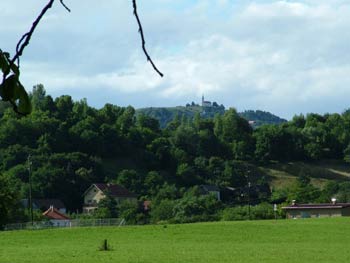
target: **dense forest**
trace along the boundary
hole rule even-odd
[[[152,200],[152,209],[150,214],[143,213],[141,208],[128,204],[121,205],[114,214],[109,201],[103,202],[96,216],[123,216],[133,223],[168,220],[176,222],[190,222],[202,220],[239,219],[247,217],[247,199],[254,207],[249,217],[266,218],[273,214],[268,203],[289,201],[294,198],[304,202],[317,201],[328,201],[331,196],[337,195],[340,200],[346,201],[350,199],[348,183],[329,182],[322,190],[313,186],[306,171],[300,173],[296,184],[292,188],[277,192],[270,188],[268,178],[258,170],[258,166],[271,162],[312,161],[327,159],[350,160],[350,110],[345,111],[341,114],[317,114],[297,115],[291,121],[276,125],[263,125],[255,130],[232,108],[213,118],[204,118],[198,113],[191,119],[177,116],[162,130],[157,120],[143,114],[136,115],[133,107],[120,107],[109,104],[100,109],[91,108],[86,100],[74,101],[67,94],[54,99],[46,93],[43,85],[36,85],[30,95],[33,111],[28,117],[19,116],[5,103],[0,104],[0,224],[28,221],[28,212],[21,208],[19,200],[28,197],[30,168],[34,198],[60,198],[72,214],[82,211],[82,193],[93,183],[110,182],[117,183],[138,194],[140,200]],[[211,196],[201,195],[199,185],[214,185],[229,191],[220,202]]]

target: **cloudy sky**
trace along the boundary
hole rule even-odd
[[[21,60],[22,81],[29,91],[34,84],[43,83],[48,93],[54,96],[69,94],[75,99],[87,98],[90,105],[98,107],[111,103],[123,106],[130,105],[137,107],[182,105],[192,101],[199,102],[203,93],[207,99],[239,110],[254,109],[266,110],[285,118],[289,119],[295,114],[313,112],[340,112],[350,107],[350,1],[332,0],[280,1],[256,0],[138,0],[139,13],[144,27],[148,50],[157,66],[166,76],[161,79],[147,62],[141,48],[137,25],[133,16],[131,0],[64,0],[73,11],[68,14],[56,0],[55,6],[50,10],[35,33]],[[1,1],[0,48],[13,54],[18,39],[29,29],[31,24],[48,0],[12,0]]]

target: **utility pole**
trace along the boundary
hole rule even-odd
[[[250,204],[250,191],[251,183],[249,180],[248,185],[248,215],[250,221],[251,219]]]
[[[29,205],[30,211],[31,221],[32,227],[34,223],[33,216],[33,209],[32,192],[32,182],[31,178],[32,166],[31,156],[29,153],[27,160],[28,167],[28,171],[29,179],[28,178],[29,184]]]

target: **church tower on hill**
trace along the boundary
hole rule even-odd
[[[213,104],[209,101],[205,101],[204,97],[204,93],[202,96],[202,107],[211,107],[212,105]]]

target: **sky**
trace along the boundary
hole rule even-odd
[[[290,119],[296,114],[317,113],[341,113],[350,106],[350,1],[332,0],[279,1],[217,0],[138,0],[138,10],[145,34],[147,48],[154,62],[165,75],[162,79],[152,68],[143,54],[138,28],[133,13],[131,0],[64,0],[73,12],[69,13],[56,1],[35,32],[21,59],[21,81],[29,92],[35,84],[44,84],[47,93],[55,97],[65,94],[71,95],[75,101],[86,97],[89,104],[98,108],[108,103],[124,106],[131,105],[136,108],[147,107],[177,106],[192,102],[200,103],[202,94],[209,100],[224,104],[226,108],[233,107],[240,111],[251,109],[269,111],[283,118]],[[1,1],[0,48],[13,54],[18,40],[27,31],[48,0],[13,0]]]

